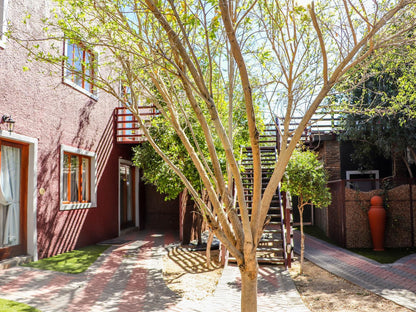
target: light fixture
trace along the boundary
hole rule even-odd
[[[1,119],[0,124],[5,124],[7,125],[7,129],[10,133],[13,132],[14,128],[15,121],[14,121],[10,115],[3,115]]]

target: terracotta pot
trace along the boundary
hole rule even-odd
[[[371,199],[371,204],[370,208],[368,212],[369,221],[374,251],[384,251],[384,234],[385,228],[386,212],[383,206],[383,199],[379,196],[373,196]]]

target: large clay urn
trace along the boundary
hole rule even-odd
[[[369,221],[374,251],[384,251],[384,236],[386,216],[386,212],[383,206],[383,199],[379,196],[373,196],[370,201],[371,203],[370,208],[368,212]]]

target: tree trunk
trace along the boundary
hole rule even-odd
[[[186,189],[185,187],[184,189],[180,195],[180,236],[181,243],[185,245],[189,244],[190,240],[190,232],[189,227],[190,227],[189,223],[187,219],[187,215],[189,215],[188,206],[188,197],[189,199],[187,187]]]
[[[241,312],[257,312],[257,278],[258,272],[257,267],[253,270],[248,270],[240,267],[241,281]]]
[[[302,275],[303,273],[304,255],[304,240],[303,221],[303,206],[299,206],[300,223],[301,235],[301,246],[300,265],[299,274]]]
[[[413,179],[413,175],[409,162],[408,163],[407,158],[406,156],[402,156],[402,159],[405,165],[408,172],[410,178]]]
[[[214,235],[213,231],[209,228],[209,236],[207,241],[206,250],[206,260],[207,268],[210,269],[211,261],[211,246],[213,241]]]

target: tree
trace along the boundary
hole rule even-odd
[[[180,210],[183,214],[180,218],[180,222],[185,221],[186,217],[198,211],[197,207],[187,206],[188,198],[188,192],[184,185],[178,177],[155,151],[147,141],[134,147],[134,156],[133,161],[135,165],[143,170],[143,174],[142,179],[147,183],[154,185],[160,193],[165,195],[165,200],[174,199],[181,195],[181,206]],[[160,148],[172,159],[176,159],[176,164],[190,182],[194,185],[195,189],[202,198],[205,198],[203,184],[199,183],[200,179],[197,171],[192,161],[187,155],[186,149],[184,148],[175,132],[166,122],[165,118],[155,117],[152,121],[152,126],[148,129],[151,135],[157,143]],[[246,123],[246,119],[240,114],[235,113],[236,118],[231,125],[236,130],[233,136],[236,147],[244,146],[248,144],[248,133],[244,127]],[[204,137],[194,120],[190,120],[192,126],[186,131],[193,131],[192,135],[198,143],[200,149],[200,153],[207,155],[206,145],[203,144]],[[225,156],[218,143],[217,151],[221,164],[221,169],[224,175],[226,171],[225,164]],[[184,232],[182,238],[182,244],[189,244],[191,237],[191,232]],[[198,243],[201,243],[201,232],[202,227],[193,224],[197,229]],[[191,215],[192,223],[196,222],[200,225],[201,219],[198,213],[197,217]],[[234,111],[243,109],[235,104]],[[185,228],[190,224],[182,224]],[[211,160],[207,159],[208,167]],[[225,117],[227,112],[222,112]],[[209,251],[209,245],[206,250]]]
[[[298,203],[297,207],[299,211],[300,218],[301,240],[301,251],[300,274],[303,274],[304,251],[303,213],[305,205],[313,205],[319,208],[328,206],[331,202],[331,194],[327,186],[327,175],[322,163],[318,159],[316,154],[310,151],[302,151],[295,150],[287,166],[285,175],[286,176],[282,184],[282,190],[288,192],[293,196],[298,196]]]
[[[401,159],[407,168],[409,177],[413,178],[413,172],[409,160],[408,153],[416,160],[416,139],[414,135],[416,128],[416,119],[414,115],[415,101],[413,90],[415,81],[414,75],[416,67],[416,63],[414,47],[410,46],[403,46],[385,54],[382,59],[373,61],[368,68],[363,68],[350,79],[350,86],[343,84],[342,89],[349,90],[352,84],[352,90],[347,92],[345,97],[351,113],[344,115],[343,126],[345,130],[341,135],[341,139],[353,142],[355,149],[352,159],[364,170],[371,168],[374,157],[393,158],[393,176],[396,176],[395,164],[397,159]],[[356,80],[362,80],[362,84],[357,84]],[[363,76],[370,77],[363,80]]]
[[[120,81],[131,89],[131,99],[127,106],[135,115],[149,143],[173,172],[177,175],[193,197],[206,221],[217,237],[235,258],[240,269],[242,285],[241,302],[242,311],[257,311],[257,282],[258,266],[256,254],[271,200],[281,180],[292,153],[295,149],[309,120],[331,90],[350,70],[363,62],[378,50],[411,39],[401,36],[413,27],[413,20],[401,19],[414,5],[413,0],[383,1],[324,1],[304,7],[292,0],[280,1],[257,1],[201,0],[197,1],[147,0],[59,0],[55,9],[43,20],[40,28],[47,34],[41,38],[16,38],[23,46],[27,47],[35,60],[44,60],[66,67],[73,73],[78,72],[63,55],[59,44],[64,39],[100,54],[98,69],[82,71],[82,75],[93,74],[89,81],[97,88],[122,100],[119,90]],[[146,127],[136,108],[144,103],[153,104],[174,131],[194,165],[212,206],[212,211],[202,199],[195,186],[185,175],[177,164],[158,144]],[[261,165],[259,142],[259,125],[256,115],[255,103],[267,103],[271,109],[277,96],[280,100],[281,109],[284,113],[281,150],[270,181],[262,196]],[[233,90],[241,90],[241,98],[253,155],[254,189],[251,216],[248,211],[241,174],[233,138],[223,125],[220,106],[229,105],[229,115],[242,114],[233,110]],[[197,127],[203,133],[204,141],[199,143],[186,129]],[[290,129],[291,118],[301,114],[302,118],[296,130]],[[224,175],[217,147],[223,151],[228,175]],[[199,144],[204,144],[208,154],[200,153]],[[391,31],[393,23],[399,30]],[[188,122],[192,117],[197,123]],[[238,200],[238,212],[235,204]]]

